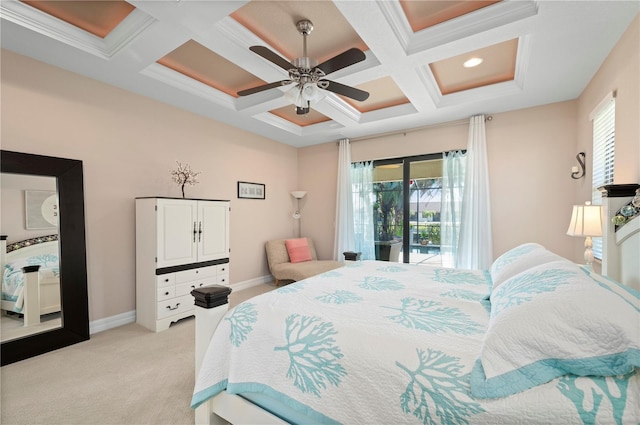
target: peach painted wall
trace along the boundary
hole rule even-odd
[[[306,190],[307,194],[300,204],[302,217],[300,225],[302,235],[313,238],[319,259],[332,259],[335,225],[335,202],[337,178],[337,163],[338,149],[335,142],[312,146],[299,150],[298,160],[299,190]]]
[[[487,127],[487,137],[490,174],[494,258],[520,243],[529,241],[536,242],[565,257],[572,258],[572,247],[576,239],[566,235],[573,204],[572,198],[577,186],[575,181],[570,176],[575,154],[576,101],[570,101],[494,115],[494,119]]]
[[[178,161],[189,163],[195,171],[202,171],[199,185],[186,188],[187,197],[231,200],[231,251],[230,279],[232,284],[262,278],[268,274],[264,246],[266,239],[294,236],[294,221],[291,216],[294,206],[290,191],[297,189],[297,152],[294,148],[98,82],[2,49],[1,149],[83,160],[84,176],[90,321],[135,310],[135,255],[134,198],[144,196],[181,196],[178,186],[172,183],[168,170]],[[240,200],[235,197],[237,180],[266,183],[266,200]]]
[[[575,101],[555,104],[494,115],[486,124],[487,146],[489,160],[494,256],[496,257],[517,244],[532,241],[539,242],[561,255],[571,255],[571,239],[565,235],[570,215],[575,183],[569,177],[575,142]],[[300,187],[308,191],[309,207],[304,213],[322,221],[322,225],[312,220],[303,221],[303,233],[312,234],[317,241],[322,255],[331,257],[333,250],[333,233],[320,231],[328,224],[333,226],[338,148],[334,142],[305,148],[299,150],[299,169]],[[351,142],[352,161],[359,161],[434,153],[467,148],[468,124],[446,125],[396,135]],[[331,213],[331,219],[319,215]]]

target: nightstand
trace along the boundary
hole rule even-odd
[[[345,261],[359,261],[361,256],[361,252],[357,252],[347,251],[348,252],[343,252],[344,258],[345,256]]]

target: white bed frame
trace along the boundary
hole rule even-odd
[[[627,187],[623,193],[634,192],[637,185],[610,185],[599,189],[603,192],[603,208],[606,221],[603,227],[603,247],[602,274],[633,288],[640,291],[640,217],[637,216],[625,224],[617,231],[611,220],[621,208],[631,200],[634,196],[617,196],[615,188],[621,186]]]
[[[31,326],[39,324],[41,315],[58,312],[61,310],[60,284],[58,279],[46,279],[41,281],[39,273],[25,273],[25,283],[23,296],[24,300],[24,304],[22,312],[24,316],[24,326]],[[6,240],[4,239],[0,241],[0,266],[3,273],[5,264],[19,258],[52,253],[59,254],[59,245],[57,240],[38,243],[34,243],[7,253]],[[6,300],[1,300],[0,309],[13,313],[15,302]]]
[[[640,289],[640,221],[640,216],[637,216],[616,232],[610,218],[624,205],[631,200],[631,196],[615,197],[608,197],[603,197],[603,209],[607,218],[603,230],[603,250],[604,254],[602,274],[610,277],[635,289]],[[196,424],[220,425],[225,424],[288,424],[282,420],[243,398],[223,391],[200,406],[196,410]],[[200,367],[201,363],[216,327],[228,309],[228,303],[217,307],[208,309],[196,306],[196,337],[195,357],[196,377]]]

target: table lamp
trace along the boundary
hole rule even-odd
[[[585,250],[584,257],[587,267],[592,268],[592,264],[594,259],[592,248],[593,246],[592,237],[597,237],[602,236],[602,223],[603,225],[602,208],[600,205],[591,205],[591,202],[585,202],[585,205],[574,205],[570,224],[566,235],[582,237],[585,237]]]

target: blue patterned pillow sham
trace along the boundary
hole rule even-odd
[[[589,276],[575,264],[563,260],[534,267],[507,280],[492,293],[492,307],[490,321],[479,356],[471,374],[471,393],[477,398],[498,398],[514,394],[545,383],[565,374],[584,376],[613,376],[627,374],[640,365],[640,315],[638,294],[633,291],[620,291],[620,285],[602,283]]]
[[[554,261],[567,260],[560,256],[546,249],[542,245],[535,243],[527,243],[518,246],[506,252],[495,260],[490,269],[492,281],[492,290],[494,290],[500,285],[508,279],[535,266],[547,263]]]

